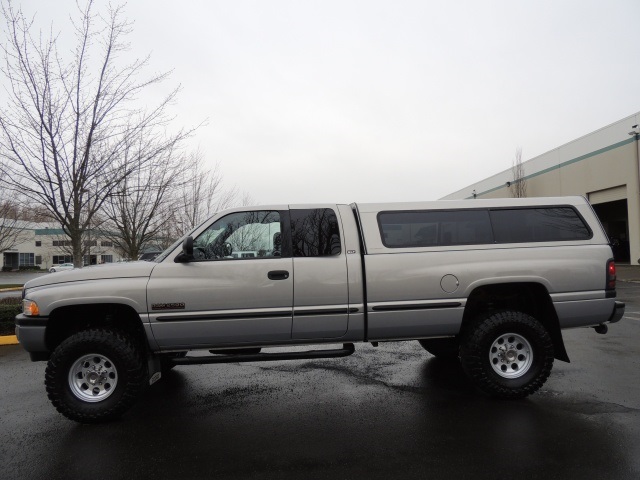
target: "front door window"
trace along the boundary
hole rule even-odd
[[[281,232],[280,215],[278,211],[250,211],[229,214],[215,222],[194,240],[194,256],[196,260],[225,260],[274,257],[281,256]]]

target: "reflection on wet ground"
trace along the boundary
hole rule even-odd
[[[63,418],[48,404],[42,383],[44,363],[30,363],[18,346],[0,349],[0,384],[4,386],[0,402],[0,453],[3,464],[3,478],[188,478],[458,478],[491,479],[504,476],[537,479],[640,479],[640,382],[636,381],[640,365],[640,321],[625,319],[603,336],[586,329],[566,332],[565,339],[572,363],[557,362],[549,380],[539,393],[523,401],[496,401],[476,391],[456,364],[439,361],[423,351],[417,342],[359,345],[354,355],[345,359],[179,367],[148,390],[138,405],[119,422],[96,426],[79,426]],[[635,290],[628,290],[629,298],[635,303]]]

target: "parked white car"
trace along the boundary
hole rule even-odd
[[[57,272],[65,270],[69,270],[74,269],[74,267],[73,263],[62,263],[64,264],[55,265],[50,268],[49,271],[51,273]]]

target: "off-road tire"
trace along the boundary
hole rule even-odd
[[[530,315],[516,311],[500,311],[481,318],[465,333],[461,343],[460,358],[463,369],[479,389],[492,396],[507,399],[524,398],[540,389],[550,374],[554,360],[554,351],[552,339],[543,325]],[[517,348],[523,343],[527,344],[531,351],[526,354],[527,347],[523,350],[522,361],[523,366],[520,372],[510,370],[509,366],[501,366],[492,348],[498,346],[498,341],[507,336],[515,338],[513,351],[519,354]],[[501,367],[508,371],[501,374],[496,371]],[[507,375],[514,375],[510,379]]]
[[[459,351],[460,343],[458,337],[450,337],[446,338],[439,338],[419,340],[420,345],[428,352],[441,360],[452,361],[457,361],[459,356]]]
[[[97,423],[109,421],[118,418],[134,404],[146,386],[147,374],[146,362],[138,347],[123,332],[107,329],[89,329],[77,333],[64,340],[52,353],[45,372],[45,384],[48,397],[57,410],[69,419],[82,423]],[[78,360],[89,355],[107,358],[117,372],[115,386],[104,400],[85,401],[73,393],[70,371]]]

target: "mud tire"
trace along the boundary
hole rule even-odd
[[[45,384],[48,397],[56,409],[67,418],[82,423],[99,423],[116,419],[132,407],[145,387],[147,378],[147,366],[141,351],[123,332],[107,329],[89,329],[77,333],[64,340],[53,352],[47,365],[45,373]],[[70,371],[76,365],[79,359],[88,355],[105,358],[115,367],[117,382],[114,387],[103,400],[95,399],[88,401],[82,399],[75,393]]]
[[[554,351],[552,339],[542,324],[530,315],[516,311],[501,311],[482,317],[466,332],[461,343],[460,358],[463,369],[479,389],[492,396],[507,399],[523,398],[539,390],[549,377],[554,361]],[[499,371],[500,363],[492,351],[501,339],[511,335],[522,340],[531,348],[522,356],[521,371],[514,371],[508,366],[505,373]],[[523,343],[516,340],[516,344]]]

